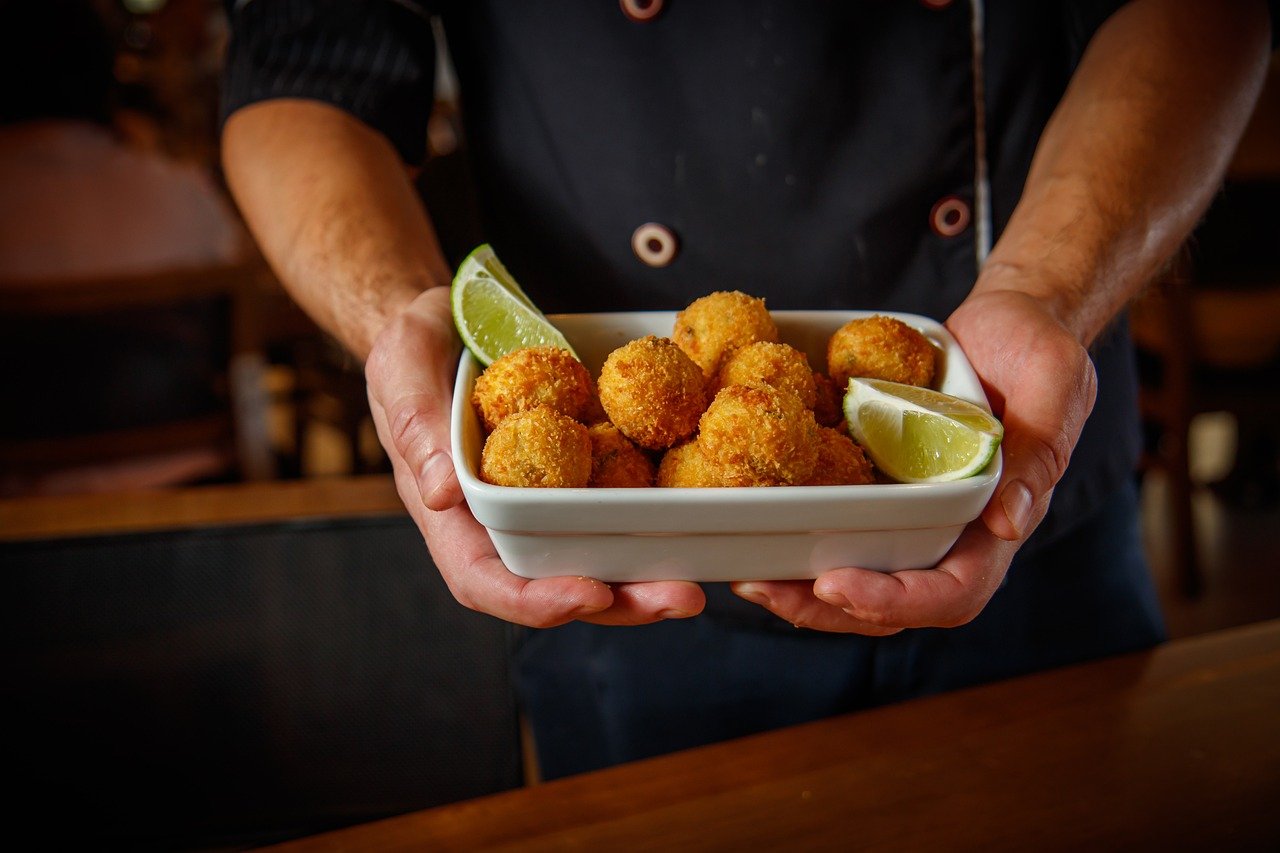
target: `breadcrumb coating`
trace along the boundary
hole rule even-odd
[[[589,487],[614,488],[633,488],[650,487],[654,484],[655,470],[653,462],[614,425],[606,421],[590,426],[588,430],[591,441],[592,465],[588,483]]]
[[[931,342],[919,331],[898,319],[879,315],[846,322],[830,339],[827,352],[828,372],[840,388],[847,388],[849,377],[868,377],[925,387],[932,385],[936,367],[936,351]]]
[[[818,448],[817,425],[813,415],[795,394],[758,383],[747,385],[731,385],[720,390],[701,419],[697,442],[710,462],[732,471],[737,484],[758,485],[796,485],[809,481],[817,462]]]
[[[542,405],[530,410],[513,414],[503,419],[486,440],[482,452],[480,478],[486,482],[499,486],[581,488],[587,485],[592,470],[592,443],[586,427],[548,405]]]
[[[843,400],[844,388],[836,384],[827,374],[814,372],[814,378],[816,393],[813,409],[816,420],[820,426],[831,427],[838,427],[844,419],[843,406]]]
[[[718,291],[699,298],[677,314],[673,329],[673,338],[679,347],[701,368],[708,380],[716,375],[725,356],[736,348],[760,341],[777,342],[779,338],[778,330],[762,299],[750,296],[739,291]]]
[[[804,485],[863,485],[875,482],[875,475],[873,467],[860,446],[836,429],[818,426],[818,458],[813,474]]]
[[[759,341],[735,349],[726,355],[712,385],[712,394],[727,385],[739,385],[757,382],[794,393],[799,397],[806,408],[814,409],[817,393],[813,371],[806,355],[788,344],[765,341]]]
[[[508,416],[533,409],[540,405],[548,405],[571,418],[581,420],[594,398],[591,376],[585,367],[568,351],[552,346],[520,348],[495,360],[474,382],[472,401],[486,429],[491,432]]]
[[[739,485],[751,485],[747,478],[709,460],[703,452],[695,439],[669,449],[663,456],[657,472],[657,486],[662,487],[691,488],[709,488]]]
[[[694,434],[707,402],[704,377],[699,367],[671,340],[650,335],[630,342],[614,350],[602,366],[598,383],[600,401],[611,422],[625,435],[639,446],[652,450],[666,449]]]

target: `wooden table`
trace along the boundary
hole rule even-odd
[[[1280,620],[1174,642],[1150,652],[1125,656],[782,730],[338,831],[280,846],[294,851],[508,850],[919,850],[1277,849],[1280,844]]]
[[[0,499],[0,542],[48,538],[128,533],[175,528],[263,523],[294,519],[372,515],[402,515],[406,513],[389,475],[364,475],[291,481],[272,481],[131,492]]]

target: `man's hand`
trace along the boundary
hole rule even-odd
[[[1095,369],[1080,343],[1036,300],[1016,290],[994,290],[973,295],[946,322],[979,375],[995,411],[1005,425],[1003,476],[981,517],[968,525],[951,551],[936,568],[885,573],[856,568],[830,570],[812,583],[805,581],[735,583],[734,591],[800,627],[883,636],[910,627],[952,627],[968,622],[981,611],[1000,584],[1017,549],[1043,518],[1055,484],[1060,479],[1095,399]]]
[[[1005,429],[1003,475],[993,499],[935,569],[884,574],[853,568],[827,572],[814,583],[742,583],[734,590],[798,625],[881,636],[914,626],[955,626],[973,619],[997,589],[1017,549],[1043,517],[1094,400],[1096,376],[1084,349],[1178,247],[1210,200],[1257,97],[1267,64],[1267,12],[1261,0],[1188,3],[1177,0],[1134,0],[1113,14],[1097,32],[1039,143],[1019,204],[983,267],[973,292],[946,323],[976,370]]]
[[[513,575],[500,560],[486,531],[474,518],[465,504],[450,454],[449,423],[454,371],[460,346],[450,316],[448,287],[435,287],[421,294],[378,336],[366,364],[369,400],[378,435],[392,462],[398,492],[425,537],[436,564],[453,595],[465,606],[526,626],[547,627],[577,619],[600,624],[631,625],[696,615],[706,602],[702,591],[696,584],[681,582],[644,583],[608,585],[590,578],[569,576],[530,580]]]

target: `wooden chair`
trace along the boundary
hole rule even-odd
[[[0,317],[8,330],[9,370],[30,372],[30,378],[39,378],[42,364],[60,347],[74,345],[66,338],[87,328],[101,330],[105,348],[112,348],[112,326],[140,312],[185,306],[216,305],[218,349],[208,381],[220,403],[215,409],[188,417],[167,417],[140,410],[126,426],[95,423],[94,412],[86,412],[84,427],[54,423],[46,433],[0,436],[0,471],[10,483],[36,484],[77,469],[122,467],[135,460],[178,451],[202,449],[221,462],[228,476],[248,480],[268,479],[275,473],[267,430],[266,396],[262,381],[264,365],[259,303],[266,288],[272,287],[269,271],[259,259],[242,263],[173,270],[143,275],[74,279],[0,282]],[[5,407],[34,407],[37,412],[65,389],[58,387],[38,388],[21,399],[12,398],[13,381],[4,383]],[[16,338],[26,338],[27,345],[16,344]],[[84,356],[91,363],[95,352]]]
[[[1140,397],[1144,418],[1156,433],[1144,464],[1163,469],[1168,475],[1168,508],[1173,525],[1173,560],[1183,593],[1191,597],[1200,593],[1204,583],[1193,505],[1197,484],[1193,481],[1190,434],[1193,417],[1206,412],[1229,412],[1239,421],[1280,423],[1280,300],[1280,280],[1272,286],[1222,292],[1208,290],[1194,282],[1183,263],[1133,306],[1132,321],[1135,344],[1155,365],[1143,381]]]

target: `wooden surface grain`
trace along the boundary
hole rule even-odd
[[[768,733],[300,840],[278,848],[293,851],[502,850],[765,850],[1278,849],[1280,828],[1280,625],[1277,621],[1169,643],[1152,651],[1081,665]]]
[[[54,537],[125,533],[179,527],[259,523],[300,518],[405,513],[389,475],[364,476],[206,486],[142,492],[28,498],[0,500],[0,542]]]

